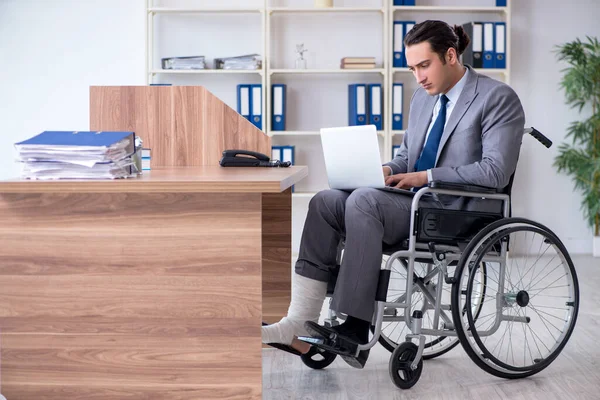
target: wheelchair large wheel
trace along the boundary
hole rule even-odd
[[[403,319],[399,321],[383,322],[379,339],[379,343],[390,352],[394,351],[399,344],[405,342],[405,336],[410,332]],[[407,262],[399,259],[399,263],[394,263],[391,271],[387,297],[386,301],[391,302],[405,301]],[[431,359],[443,355],[458,345],[459,339],[454,336],[437,336],[427,335],[422,359]],[[410,314],[419,309],[423,312],[422,329],[433,329],[434,307],[425,296],[422,288],[415,284],[413,289]],[[421,278],[421,282],[425,289],[435,292],[438,281],[437,274],[430,280],[422,279],[435,269],[433,264],[414,262],[414,271],[417,277]],[[442,329],[445,323],[446,328],[452,317],[449,311],[451,299],[450,285],[443,283],[442,302],[445,307],[449,321],[445,321],[440,317],[437,329]],[[485,282],[485,263],[477,271],[480,282]],[[485,285],[483,285],[479,301],[474,303],[479,304],[474,314],[476,318],[484,297]],[[448,271],[452,271],[454,267],[450,266]]]
[[[522,378],[539,372],[548,366],[561,352],[573,331],[577,318],[579,298],[578,281],[572,261],[561,241],[547,228],[539,223],[519,218],[506,218],[491,224],[475,236],[464,251],[455,273],[456,282],[452,290],[453,319],[460,342],[471,359],[484,370],[493,375],[504,378]],[[476,294],[476,275],[470,266],[486,261],[487,275],[485,299],[479,318],[472,313],[472,307],[464,307],[472,303]],[[461,294],[463,286],[467,286],[466,295]],[[466,313],[458,312],[464,308]]]

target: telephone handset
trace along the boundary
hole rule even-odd
[[[222,159],[220,161],[220,165],[224,167],[288,167],[292,164],[289,162],[282,162],[278,160],[271,161],[267,155],[257,152],[245,150],[224,150]]]

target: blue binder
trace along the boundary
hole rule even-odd
[[[285,84],[272,84],[272,95],[273,103],[272,115],[271,130],[276,131],[286,131],[286,88],[287,88]]]
[[[415,0],[404,0],[404,6],[415,6]]]
[[[247,84],[238,84],[237,87],[237,112],[245,118],[251,121],[251,85]]]
[[[392,130],[403,130],[403,83],[393,83],[392,102]]]
[[[393,3],[394,6],[403,6],[404,4],[404,0],[394,0]]]
[[[416,23],[416,21],[404,21],[404,34],[405,38],[406,36],[414,27]],[[406,67],[407,67],[406,59],[404,56],[403,62],[403,66]],[[406,53],[404,43],[403,44],[403,54],[405,55]]]
[[[499,7],[506,7],[507,5],[507,0],[496,0],[496,6]]]
[[[349,126],[360,125],[367,125],[367,117],[366,106],[367,102],[366,89],[366,84],[350,84],[349,87],[349,97],[348,108],[349,120],[348,122]]]
[[[262,85],[258,84],[250,85],[251,89],[251,121],[258,129],[262,129]]]
[[[505,22],[496,22],[495,25],[495,68],[502,69],[506,68],[506,26]]]
[[[127,149],[128,156],[135,152],[135,133],[131,131],[45,131],[29,139],[15,144],[16,146],[21,145],[59,146],[79,146],[102,147],[109,147],[122,141],[128,138],[129,142]]]
[[[484,22],[483,25],[483,68],[494,68],[495,63],[494,44],[495,46],[494,33],[494,22]]]
[[[282,146],[272,146],[271,153],[271,160],[277,160],[281,161],[282,159]]]
[[[291,162],[291,166],[295,164],[295,146],[272,146],[271,155],[271,160],[278,160],[282,162],[289,161]],[[295,185],[292,186],[292,192],[296,191],[295,190]]]
[[[401,68],[405,66],[404,56],[403,52],[404,48],[403,40],[404,40],[404,21],[394,21],[393,30],[393,68]]]
[[[369,105],[368,120],[368,124],[376,125],[375,126],[377,130],[383,130],[383,124],[382,101],[383,97],[382,95],[381,84],[369,84],[368,87],[368,99]]]

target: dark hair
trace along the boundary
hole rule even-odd
[[[414,26],[406,35],[404,39],[404,43],[406,47],[428,41],[433,52],[437,53],[443,63],[445,64],[445,55],[449,48],[455,48],[458,57],[464,52],[466,48],[470,43],[470,39],[462,26],[456,25],[453,28],[445,22],[434,20],[427,20]]]

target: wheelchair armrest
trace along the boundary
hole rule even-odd
[[[457,191],[479,193],[490,194],[494,194],[499,193],[497,189],[481,186],[469,184],[464,184],[435,180],[428,183],[428,187],[436,189],[451,190]]]

